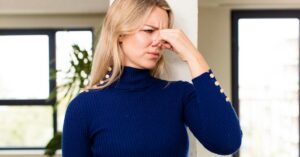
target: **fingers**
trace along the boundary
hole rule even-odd
[[[171,44],[163,38],[161,30],[157,31],[159,32],[156,39],[153,41],[152,46],[158,46],[163,48],[164,49],[168,49],[173,50],[173,48]]]
[[[170,46],[172,45],[167,42],[162,40],[163,41],[161,41],[157,43],[155,43],[157,44],[152,46],[155,46],[162,47],[162,49],[168,49],[173,50],[172,46]]]
[[[164,48],[162,49],[168,49],[173,50],[172,46],[168,43],[166,42],[165,42],[162,47]]]

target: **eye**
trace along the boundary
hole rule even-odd
[[[151,33],[155,30],[151,30],[149,29],[148,30],[144,30],[142,31],[149,33]]]

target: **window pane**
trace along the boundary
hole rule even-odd
[[[92,43],[92,32],[90,31],[58,31],[56,34],[56,43],[57,47],[56,52],[56,58],[57,56],[56,62],[57,66],[56,66],[58,70],[67,71],[71,65],[70,63],[71,57],[70,59],[70,54],[73,53],[72,44],[76,44],[82,49],[86,49],[91,55]],[[58,130],[61,131],[62,129],[64,117],[65,109],[66,111],[67,104],[66,102],[62,102],[59,106],[58,111]],[[62,84],[66,83],[66,79],[63,78],[67,76],[66,75],[62,73],[58,73],[57,78],[57,84],[58,86]],[[58,91],[57,96],[58,100],[62,97],[63,91]]]
[[[0,88],[1,86],[0,95],[0,99],[47,99],[49,94],[49,49],[48,36],[44,35],[0,35],[0,45],[1,49],[0,54]]]
[[[0,147],[42,147],[46,146],[47,142],[52,138],[53,134],[53,120],[52,116],[53,112],[51,106],[0,106],[0,131],[1,129],[0,138]]]
[[[240,151],[240,157],[298,157],[299,133],[298,127],[299,111],[299,88],[299,23],[298,19],[287,18],[285,19],[243,19],[239,20],[239,42],[239,72],[239,91],[240,117],[241,125],[244,132],[243,144]]]

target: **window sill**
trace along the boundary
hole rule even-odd
[[[0,153],[0,157],[49,157],[45,155],[44,154],[44,150],[1,150]],[[61,150],[58,150],[56,153],[56,155],[52,157],[61,157]]]

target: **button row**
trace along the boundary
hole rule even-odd
[[[210,74],[209,73],[210,78],[215,78],[214,73],[213,75],[212,70],[209,70]],[[220,84],[217,80],[214,82],[215,86],[220,86]],[[223,93],[224,95],[224,89],[220,87],[220,93]],[[228,102],[231,100],[226,96],[226,99],[224,99]]]
[[[108,70],[108,74],[105,75],[105,79],[106,79],[110,78],[110,74],[112,70],[112,67],[110,66],[106,69]],[[103,79],[101,80],[100,81],[100,85],[103,85],[105,82],[105,80]],[[83,90],[86,92],[88,92],[88,90]],[[97,86],[99,86],[98,84]]]
[[[111,72],[112,71],[112,67],[109,66],[108,68],[108,72]],[[107,74],[105,75],[105,79],[107,79],[111,77],[109,76],[111,75]],[[100,83],[101,85],[105,83],[105,80],[101,80]]]

